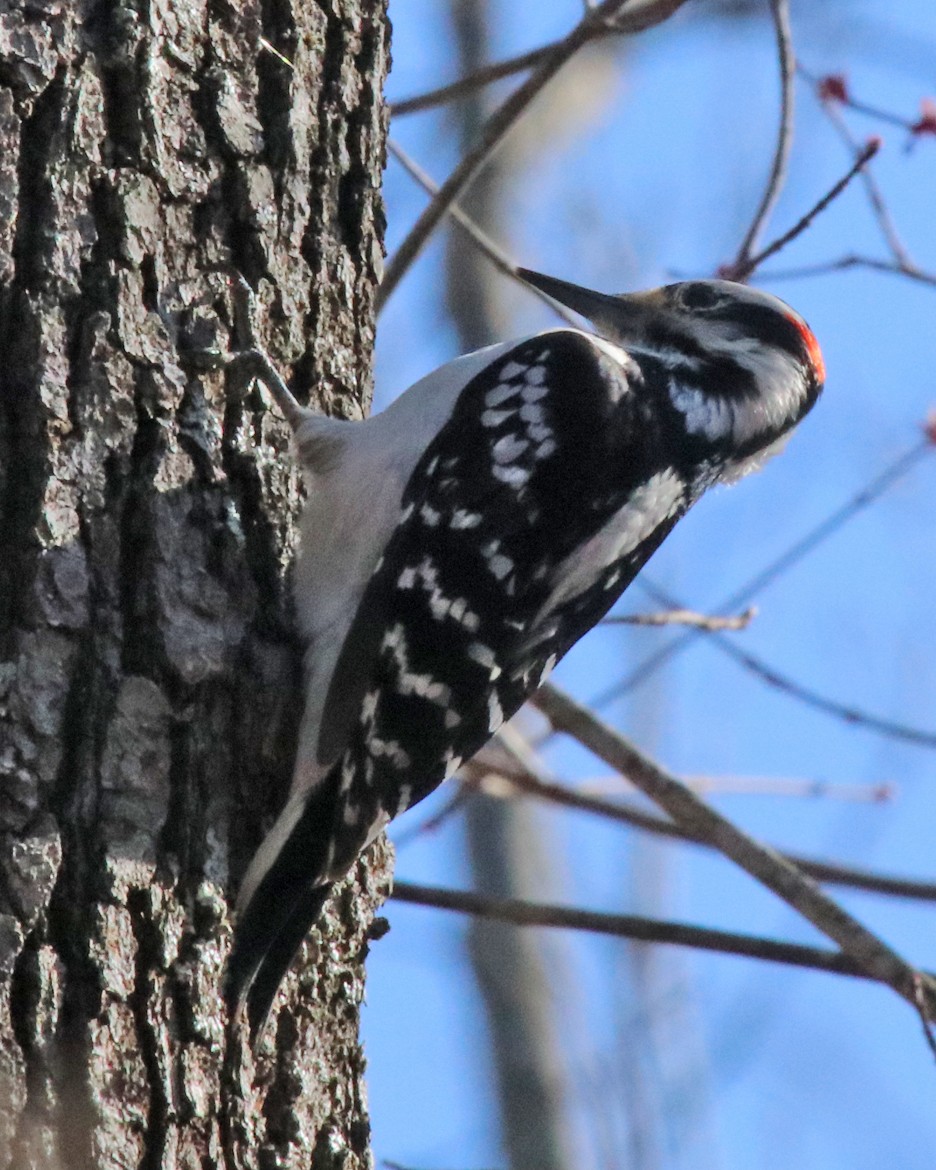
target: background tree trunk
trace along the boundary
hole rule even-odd
[[[558,940],[544,938],[540,932],[518,930],[510,924],[474,917],[468,927],[468,949],[485,1010],[503,1148],[509,1170],[566,1170],[576,1165],[566,1107],[568,1095],[559,1031],[559,1019],[576,1009],[574,989],[563,980],[562,963],[556,963]],[[503,898],[544,898],[555,859],[547,820],[533,802],[501,799],[476,789],[464,803],[464,823],[472,886],[482,894]],[[458,352],[468,352],[512,335],[509,305],[514,291],[464,232],[452,227],[447,236],[446,295],[451,318],[458,334]],[[460,200],[460,205],[493,239],[503,239],[507,231],[504,198],[511,185],[508,176],[522,171],[522,161],[514,153],[524,134],[516,132],[503,143]],[[470,76],[491,60],[491,11],[485,0],[450,0],[451,20],[457,54],[457,76]],[[479,89],[448,111],[463,154],[472,148],[490,109],[489,95]]]
[[[197,351],[234,348],[224,266],[232,265],[261,287],[262,337],[301,398],[352,415],[366,410],[383,224],[380,183],[385,127],[381,89],[389,55],[384,0],[250,3],[35,0],[5,7],[0,25],[0,516],[0,1168],[356,1167],[369,1161],[357,1028],[367,936],[390,873],[386,846],[376,846],[329,905],[327,947],[310,943],[287,988],[287,1005],[268,1031],[256,1064],[227,1039],[219,991],[229,935],[227,901],[289,780],[299,706],[298,657],[284,576],[291,554],[298,485],[285,426],[256,391],[246,401]]]

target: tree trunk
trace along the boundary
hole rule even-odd
[[[0,1169],[356,1167],[370,1164],[358,1024],[367,936],[390,874],[387,848],[378,844],[334,899],[296,967],[255,1061],[227,1031],[219,993],[229,938],[228,900],[289,780],[301,695],[287,584],[298,484],[285,426],[256,390],[246,399],[203,352],[235,348],[224,267],[233,266],[261,289],[261,336],[300,398],[355,416],[366,410],[383,224],[380,184],[385,128],[381,88],[389,54],[384,0],[185,0],[36,0],[4,6],[0,24],[0,928]]]
[[[493,1082],[497,1098],[502,1143],[510,1170],[563,1170],[576,1164],[566,1109],[568,1093],[563,1070],[558,1003],[574,1010],[571,987],[562,985],[562,972],[555,962],[555,940],[546,940],[543,934],[476,916],[468,926],[468,948],[488,1023]],[[540,898],[551,858],[547,823],[532,801],[502,799],[475,790],[464,804],[464,821],[472,884],[481,893],[500,898]],[[476,349],[510,335],[509,286],[465,233],[453,227],[447,235],[447,297],[451,318],[457,329],[460,352]],[[487,163],[459,203],[492,238],[503,241],[506,231],[505,194],[523,166],[514,153],[520,135],[515,131]],[[459,74],[468,77],[490,60],[491,5],[480,0],[449,0]],[[478,90],[455,105],[449,115],[457,130],[463,154],[475,145],[479,129],[490,112],[487,94]]]

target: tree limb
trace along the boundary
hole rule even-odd
[[[568,733],[627,778],[685,828],[698,833],[757,880],[789,904],[856,961],[872,977],[889,985],[915,1007],[921,995],[917,989],[918,971],[823,892],[792,863],[773,850],[748,836],[595,716],[549,683],[535,694],[531,702],[545,714],[555,728]],[[927,977],[924,981],[928,1017],[936,1017],[936,985]]]

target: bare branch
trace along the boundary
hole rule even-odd
[[[798,798],[809,800],[835,800],[847,802],[882,804],[892,802],[896,793],[896,787],[888,782],[866,784],[831,782],[803,777],[746,776],[741,775],[682,775],[682,779],[695,793],[710,793]]]
[[[708,631],[741,630],[747,628],[757,613],[756,607],[750,607],[740,614],[733,616],[719,616],[707,615],[683,608],[675,608],[656,613],[625,615],[613,615],[603,618],[599,624],[608,625],[623,624],[658,627],[670,625],[682,625]]]
[[[916,987],[917,970],[829,897],[784,857],[748,836],[694,794],[625,739],[549,683],[533,696],[533,704],[547,716],[554,728],[565,731],[630,780],[682,826],[698,834],[785,901],[852,957],[868,974],[891,987],[915,1007],[919,997]],[[925,986],[927,1016],[933,1016],[936,1009],[936,985],[927,978]]]
[[[883,121],[888,124],[898,126],[913,134],[916,125],[905,117],[855,100],[850,94],[845,76],[841,74],[827,74],[819,78],[797,62],[796,70],[813,88],[820,101],[841,104],[867,116]]]
[[[875,804],[889,804],[897,799],[898,786],[890,782],[854,783],[813,779],[807,776],[796,777],[745,775],[727,773],[711,774],[684,774],[679,778],[696,793],[778,797],[800,799],[811,801],[836,801]],[[609,774],[580,781],[576,790],[597,795],[618,795],[620,791],[620,776]]]
[[[900,454],[875,477],[811,530],[805,534],[737,590],[722,608],[729,610],[748,603],[753,596],[772,584],[838,531],[853,518],[876,501],[892,486],[926,456],[933,454],[933,443],[925,437]]]
[[[716,848],[708,839],[697,832],[648,812],[624,801],[610,800],[569,787],[531,770],[527,765],[514,766],[502,759],[491,762],[489,748],[465,767],[469,775],[478,776],[493,767],[499,776],[521,792],[649,832],[709,848]],[[928,882],[879,873],[793,853],[786,852],[781,855],[815,880],[874,893],[923,901],[936,901],[936,882]]]
[[[589,11],[569,34],[551,48],[528,79],[519,86],[490,117],[482,129],[477,146],[464,157],[441,187],[437,195],[420,216],[388,265],[376,298],[376,308],[380,311],[441,220],[531,102],[566,62],[583,46],[606,32],[611,21],[616,31],[628,33],[640,31],[666,19],[683,4],[686,0],[647,0],[636,4],[631,0],[606,0]],[[633,7],[633,15],[624,10]]]
[[[493,63],[477,70],[465,77],[412,98],[398,100],[390,105],[391,114],[396,118],[438,107],[467,96],[477,89],[537,66],[560,42],[551,43],[497,63]],[[637,5],[628,23],[610,18],[593,34],[593,40],[608,35],[632,34],[666,20],[685,0],[654,1],[643,5],[653,13],[652,19],[648,16],[645,23],[641,23]],[[590,16],[597,5],[586,3],[585,14]]]
[[[850,724],[862,726],[888,738],[912,743],[925,748],[936,748],[936,733],[883,718],[825,696],[787,677],[752,654],[740,648],[718,631],[710,631],[713,642],[717,647],[765,683],[805,704]],[[675,605],[675,599],[663,588],[643,580],[643,588],[662,605]],[[925,444],[932,447],[932,440],[927,437]]]
[[[781,270],[771,270],[760,275],[765,282],[772,282],[817,276],[854,268],[866,268],[881,272],[902,276],[921,283],[936,286],[936,274],[932,274],[915,267],[906,267],[895,261],[889,261],[876,258],[851,254],[835,260],[813,265]]]
[[[926,433],[923,439],[900,455],[869,483],[744,584],[717,609],[730,611],[749,603],[754,596],[798,563],[859,513],[873,503],[891,486],[933,450],[933,439]],[[593,700],[593,705],[599,707],[635,688],[673,656],[688,646],[702,632],[689,629],[649,656],[626,677]],[[671,604],[666,592],[652,583],[645,573],[637,581],[651,595],[665,605]]]
[[[791,853],[786,855],[792,862],[817,881],[861,890],[872,893],[923,901],[936,901],[936,882],[923,882],[841,865]]]
[[[795,61],[790,24],[788,0],[771,0],[770,6],[775,28],[781,83],[781,114],[776,149],[767,185],[759,206],[739,248],[732,270],[748,274],[756,267],[751,262],[751,255],[780,195],[786,176],[792,142],[794,114],[794,81]]]
[[[575,314],[560,305],[538,289],[524,281],[518,273],[518,266],[502,248],[466,213],[454,202],[445,213],[464,231],[483,254],[489,258],[497,270],[515,280],[565,320],[578,328],[578,320]],[[425,191],[434,196],[438,194],[440,188],[432,179],[398,143],[389,138],[387,147],[408,173]]]
[[[916,1003],[917,1010],[926,1042],[934,1059],[936,1059],[936,1036],[933,1024],[927,1005],[926,989],[922,975],[918,975],[915,981]]]
[[[871,207],[887,245],[898,265],[905,270],[913,270],[916,266],[905,249],[899,237],[883,196],[871,171],[864,168],[862,177]],[[861,147],[850,130],[842,114],[838,98],[832,99],[819,85],[816,90],[821,107],[844,143],[858,159]]]
[[[904,270],[913,270],[917,267],[910,257],[898,235],[897,230],[886,204],[883,194],[870,170],[863,169],[862,178],[872,208],[884,238],[897,264]],[[839,126],[842,136],[851,146],[854,151],[858,151],[858,146],[838,111],[830,107],[827,111],[832,121]]]
[[[880,149],[881,143],[879,139],[871,139],[866,143],[845,175],[790,229],[755,256],[751,257],[744,261],[737,261],[721,270],[720,274],[729,279],[745,279],[765,260],[778,252],[807,229],[816,217],[832,203],[845,189],[856,175],[861,171]]]
[[[436,107],[462,98],[482,87],[535,66],[556,47],[554,41],[538,48],[498,63],[492,63],[457,81],[437,88],[424,94],[392,103],[390,109],[392,116],[396,118]]]
[[[867,979],[877,978],[850,955],[766,938],[646,918],[641,916],[605,913],[576,908],[511,899],[491,898],[474,893],[396,881],[391,897],[396,901],[482,916],[523,926],[536,926],[571,929],[646,942],[665,943],[742,956]],[[932,976],[920,974],[921,996],[925,995]]]
[[[930,749],[936,748],[936,732],[929,731],[886,719],[822,695],[782,674],[753,655],[737,647],[729,639],[715,638],[720,649],[765,683],[810,707],[830,715],[852,725],[862,726],[887,738],[911,743]]]
[[[920,112],[916,118],[911,119],[889,110],[883,110],[878,106],[856,101],[848,90],[848,84],[844,74],[827,74],[823,77],[812,77],[802,66],[797,66],[797,70],[814,88],[819,101],[829,106],[847,105],[849,110],[854,110],[907,131],[910,139],[907,145],[908,151],[915,138],[920,138],[924,135],[936,135],[936,104],[931,97],[924,97],[920,104]]]

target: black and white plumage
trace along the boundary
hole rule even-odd
[[[763,462],[814,404],[825,376],[817,342],[801,317],[769,294],[725,281],[695,281],[616,298],[525,271],[525,280],[593,321],[598,335],[564,328],[466,355],[414,385],[386,411],[362,423],[327,419],[274,390],[293,425],[308,487],[295,585],[305,643],[306,703],[291,797],[244,878],[229,972],[229,998],[235,1011],[246,1003],[253,1029],[263,1022],[287,965],[336,881],[390,820],[426,796],[488,740],[578,639],[606,613],[678,520],[709,486],[739,478]]]

